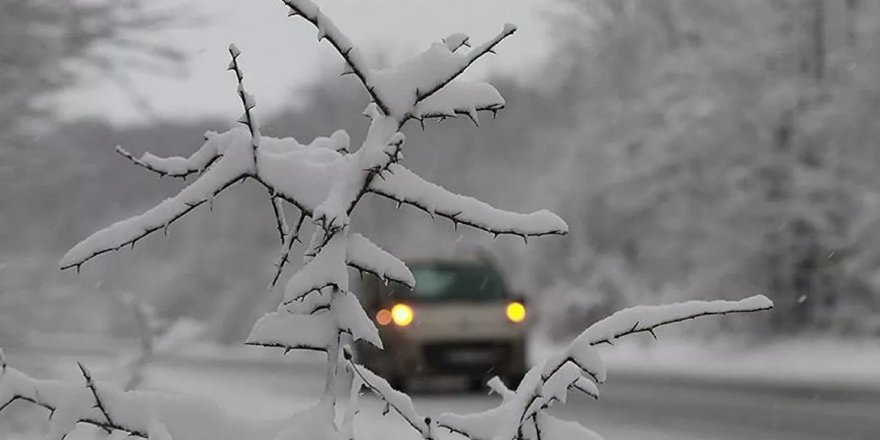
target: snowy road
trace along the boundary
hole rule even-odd
[[[590,401],[576,396],[565,405],[557,408],[556,413],[563,418],[580,421],[610,440],[739,440],[743,439],[780,440],[875,440],[880,437],[880,395],[833,390],[760,387],[747,384],[722,384],[666,379],[614,376],[612,370],[600,401]],[[239,411],[258,417],[282,416],[307,405],[319,394],[322,386],[320,364],[313,362],[282,364],[274,362],[241,362],[193,361],[163,361],[152,368],[149,381],[157,388],[176,388],[182,392],[207,396],[232,410]],[[422,392],[415,395],[416,409],[425,414],[436,414],[447,411],[466,412],[489,408],[496,400],[493,396],[475,395],[462,396],[461,390],[442,392]],[[415,438],[395,416],[380,417],[381,406],[373,399],[365,399],[366,407],[358,422],[367,439]],[[59,361],[70,363],[64,373],[75,374],[75,365],[71,358]],[[29,358],[27,363],[44,362]],[[90,362],[101,363],[100,358]]]

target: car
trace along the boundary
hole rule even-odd
[[[500,271],[489,262],[478,259],[423,259],[408,262],[416,282],[414,290],[397,284],[386,285],[371,276],[363,280],[360,295],[366,311],[376,322],[385,349],[381,350],[359,344],[356,350],[359,362],[386,378],[398,389],[405,388],[411,379],[438,376],[464,376],[470,390],[481,389],[487,379],[498,374],[508,385],[516,386],[526,370],[527,312],[523,299],[513,295]]]

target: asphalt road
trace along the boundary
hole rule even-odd
[[[609,440],[880,440],[880,394],[859,390],[807,385],[794,387],[771,384],[700,381],[671,377],[649,377],[631,374],[616,375],[611,371],[599,401],[576,396],[553,410],[560,417],[581,422]],[[314,362],[287,363],[165,359],[152,366],[149,382],[155,387],[208,396],[235,410],[252,413],[256,416],[282,416],[293,408],[306,406],[319,394],[322,386],[321,365]],[[430,383],[413,393],[416,406],[422,413],[465,412],[487,409],[497,402],[496,397],[479,394],[467,395],[453,383]],[[29,366],[46,368],[49,364],[62,366],[63,374],[76,375],[73,357],[56,358],[23,355],[11,357],[25,369]],[[381,419],[364,425],[369,432],[368,438],[388,438],[388,434],[404,429],[403,425]],[[365,414],[380,409],[379,402],[367,398]],[[98,357],[86,357],[85,361],[100,364],[107,361]],[[416,438],[411,436],[393,436],[397,438]]]

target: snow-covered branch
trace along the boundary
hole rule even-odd
[[[157,174],[161,177],[166,176],[184,178],[191,174],[204,172],[212,163],[220,157],[211,143],[207,142],[189,158],[185,158],[177,156],[165,158],[158,157],[148,152],[143,154],[140,158],[136,158],[129,152],[120,146],[116,147],[115,151],[135,164]],[[212,136],[216,135],[216,133],[206,133],[206,142]]]
[[[612,344],[617,339],[630,334],[645,332],[650,333],[655,336],[653,330],[661,326],[706,316],[753,312],[769,310],[773,308],[773,303],[765,295],[757,295],[738,301],[717,300],[713,301],[690,301],[671,305],[651,306],[637,306],[619,311],[608,317],[595,323],[576,338],[572,345],[587,344],[593,345],[604,344]]]
[[[373,70],[369,69],[356,47],[320,9],[316,4],[309,0],[282,0],[290,9],[292,15],[301,16],[318,28],[318,40],[327,39],[347,63],[345,72],[356,75],[384,115],[393,116],[401,123],[410,118],[439,117],[466,115],[475,120],[476,110],[498,111],[505,104],[495,90],[489,100],[486,90],[492,86],[480,82],[479,90],[470,82],[455,86],[453,81],[478,59],[488,53],[492,53],[495,46],[516,31],[516,26],[507,23],[495,37],[462,55],[455,53],[463,46],[469,46],[469,36],[459,33],[453,34],[434,44],[426,51],[400,66],[389,70]],[[451,90],[442,97],[429,101],[431,97],[447,87]]]
[[[423,417],[417,413],[410,397],[404,393],[394,389],[388,382],[365,367],[354,362],[349,346],[342,352],[349,369],[358,377],[353,385],[357,388],[364,385],[386,404],[386,409],[392,409],[398,414],[415,430],[425,439],[431,439],[433,422],[430,417]]]
[[[466,55],[456,60],[458,62],[436,66],[432,66],[436,71],[435,76],[430,82],[417,85],[416,104],[427,99],[440,90],[460,75],[472,64],[479,58],[488,53],[493,52],[493,48],[503,40],[514,33],[517,29],[515,25],[509,23],[504,25],[503,29],[495,37],[479,46],[475,47]],[[454,49],[449,52],[454,53]]]
[[[254,165],[253,154],[250,148],[249,135],[246,130],[234,129],[211,138],[207,143],[216,143],[215,150],[222,153],[222,158],[197,179],[174,197],[165,200],[142,214],[116,223],[95,233],[72,248],[65,254],[60,263],[62,269],[74,267],[78,268],[84,262],[98,255],[130,245],[134,245],[140,239],[158,230],[165,230],[171,224],[195,208],[208,201],[233,184],[242,180],[252,174]]]
[[[302,299],[313,292],[318,292],[325,288],[331,288],[343,291],[348,291],[348,274],[346,270],[346,256],[347,242],[345,234],[336,234],[321,249],[302,269],[292,276],[285,287],[284,300],[283,304],[289,304]]]
[[[479,125],[479,119],[478,112],[483,111],[491,112],[495,116],[507,103],[493,85],[483,82],[455,81],[448,84],[436,93],[417,104],[413,113],[413,118],[419,120],[422,124],[426,118],[438,118],[442,119],[462,115],[469,117],[475,125]]]
[[[531,368],[527,373],[515,391],[510,391],[497,378],[490,382],[491,387],[503,397],[503,402],[499,407],[480,414],[443,414],[438,419],[439,425],[472,438],[481,439],[488,438],[537,440],[541,433],[546,434],[554,430],[571,433],[581,432],[580,438],[600,438],[594,433],[578,425],[556,419],[542,412],[555,403],[565,403],[568,390],[577,390],[595,398],[599,396],[598,385],[604,382],[606,375],[604,364],[594,345],[612,343],[615,339],[638,332],[651,332],[658,327],[665,325],[705,316],[755,312],[772,309],[772,302],[761,294],[738,301],[691,301],[683,303],[659,306],[640,306],[618,312],[594,324],[585,330],[560,353]],[[543,438],[572,438],[548,436]]]
[[[427,181],[401,165],[394,164],[389,167],[384,179],[375,179],[370,186],[370,192],[383,196],[402,204],[412,205],[431,215],[436,215],[449,219],[456,226],[462,224],[474,227],[497,235],[508,234],[519,236],[525,239],[530,236],[559,235],[567,233],[569,227],[562,219],[552,212],[543,210],[527,214],[516,213],[500,210],[474,198],[453,193],[440,186]]]
[[[381,92],[373,83],[371,76],[371,72],[361,54],[348,38],[339,29],[332,20],[323,13],[317,5],[310,0],[282,0],[290,9],[290,16],[301,16],[315,26],[318,30],[318,40],[327,39],[345,61],[348,67],[345,72],[356,75],[371,96],[373,101],[386,115],[390,114],[389,108],[382,97]]]
[[[247,339],[246,345],[282,348],[287,352],[294,350],[306,350],[329,351],[337,343],[339,334],[349,334],[354,341],[362,340],[379,348],[383,347],[376,327],[363,310],[354,294],[350,292],[333,294],[318,292],[295,302],[281,305],[277,312],[268,313],[258,320]]]
[[[352,234],[348,237],[347,250],[347,261],[348,265],[362,272],[370,273],[386,282],[395,282],[403,285],[411,289],[415,284],[415,280],[410,270],[403,262],[393,255],[379,247],[361,234]]]
[[[306,350],[327,351],[337,337],[335,323],[324,314],[308,315],[291,314],[286,312],[272,312],[260,318],[254,326],[245,343],[247,345],[282,348],[287,352],[291,350]]]

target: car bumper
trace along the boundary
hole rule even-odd
[[[361,347],[361,361],[371,369],[388,378],[446,375],[465,375],[471,377],[490,377],[496,375],[507,377],[521,375],[525,370],[526,339],[524,334],[516,334],[488,339],[463,339],[459,340],[420,338],[401,332],[383,332],[382,337],[385,347],[383,351]]]

